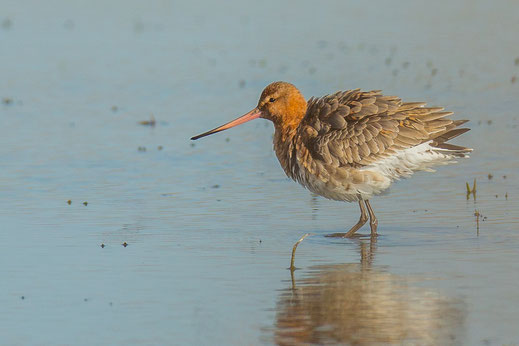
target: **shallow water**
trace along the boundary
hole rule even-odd
[[[354,4],[336,1],[317,8],[314,2],[245,2],[192,4],[161,1],[64,2],[6,1],[0,11],[0,159],[0,303],[4,312],[0,318],[1,344],[281,344],[294,342],[371,344],[376,343],[498,345],[519,343],[519,251],[519,164],[518,113],[519,77],[517,2],[374,2]],[[475,149],[471,158],[432,173],[421,173],[392,187],[391,193],[371,201],[380,221],[377,243],[364,239],[325,239],[326,234],[343,231],[358,220],[357,205],[328,201],[312,195],[284,176],[271,149],[272,125],[262,120],[192,143],[187,138],[241,115],[253,107],[264,85],[279,79],[295,83],[307,97],[350,88],[378,89],[411,100],[446,106],[459,119],[470,119],[470,131],[455,141]],[[293,243],[305,233],[313,233],[298,248],[293,279],[287,269]],[[477,179],[477,199],[466,195],[465,183]],[[140,125],[154,115],[156,126]],[[474,210],[481,212],[478,229]]]

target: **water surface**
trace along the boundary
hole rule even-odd
[[[280,2],[181,3],[165,1],[3,2],[0,14],[0,229],[0,303],[4,310],[0,322],[0,343],[13,345],[52,344],[264,344],[304,342],[365,344],[380,343],[495,345],[519,343],[519,301],[519,202],[519,140],[517,136],[519,81],[517,3],[509,1],[371,2],[355,3],[332,1],[321,7],[310,1]],[[389,194],[371,201],[380,221],[378,241],[330,239],[325,234],[344,231],[358,220],[357,205],[328,201],[311,194],[285,177],[271,149],[272,126],[262,119],[191,144],[188,138],[253,109],[264,86],[277,79],[295,83],[307,97],[352,88],[383,89],[385,94],[447,107],[459,119],[470,119],[470,131],[454,142],[475,148],[471,159],[396,183]],[[314,233],[299,246],[293,280],[288,269],[292,244],[305,233]],[[466,196],[465,183],[477,178],[477,197]],[[156,126],[140,125],[154,115]],[[477,228],[475,210],[482,214]]]

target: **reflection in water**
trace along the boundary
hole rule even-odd
[[[312,218],[312,220],[316,220],[317,218],[317,213],[319,209],[319,196],[316,194],[312,193],[312,197],[310,202],[312,213],[311,212]]]
[[[462,302],[455,299],[443,297],[430,289],[411,287],[405,278],[389,273],[382,268],[376,268],[371,265],[376,248],[375,239],[367,244],[360,240],[361,263],[320,266],[313,267],[309,277],[295,281],[292,275],[292,287],[283,292],[277,304],[275,339],[277,344],[286,345],[305,343],[319,344],[336,343],[356,345],[389,344],[447,345],[460,343],[463,331],[464,315]]]

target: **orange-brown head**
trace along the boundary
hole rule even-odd
[[[307,103],[303,96],[295,86],[286,82],[274,82],[267,86],[263,91],[260,97],[257,107],[244,115],[228,123],[209,131],[191,138],[193,140],[234,127],[248,121],[261,117],[272,121],[277,129],[284,130],[295,130],[306,113]]]
[[[292,84],[285,82],[274,82],[267,86],[262,93],[257,107],[262,113],[261,117],[272,121],[277,127],[284,128],[296,128],[306,113],[307,108],[307,104],[305,99],[298,89]]]

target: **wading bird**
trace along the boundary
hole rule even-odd
[[[416,171],[431,171],[433,166],[451,163],[457,158],[467,157],[472,149],[447,143],[451,139],[467,132],[469,128],[457,128],[468,120],[453,120],[446,118],[453,112],[444,112],[442,107],[426,107],[424,102],[404,102],[396,96],[383,96],[379,90],[365,92],[358,90],[342,91],[318,98],[311,98],[307,101],[295,86],[286,82],[275,82],[264,88],[256,108],[235,120],[209,131],[191,138],[193,140],[222,131],[257,118],[263,118],[272,121],[275,127],[274,148],[276,155],[287,176],[298,182],[309,190],[326,198],[339,201],[358,202],[361,214],[358,222],[347,233],[337,233],[330,236],[350,237],[370,219],[371,235],[376,236],[378,222],[369,201],[372,196],[377,195],[388,189],[393,181],[410,176]]]

